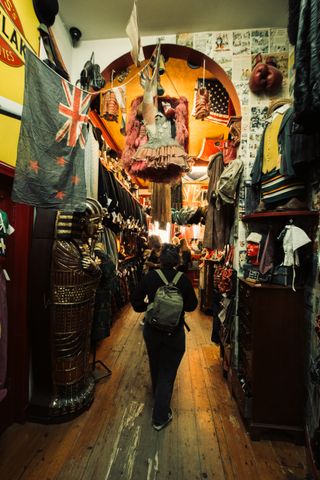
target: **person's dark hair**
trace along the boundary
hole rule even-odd
[[[180,261],[179,253],[179,249],[175,246],[171,244],[167,243],[164,243],[161,250],[160,257],[160,263],[161,267],[168,268],[172,268],[178,265]]]
[[[149,245],[152,250],[159,250],[161,247],[161,238],[159,236],[155,235],[151,235],[150,237],[149,235]]]
[[[185,238],[181,238],[183,239],[180,239],[180,251],[188,251],[190,250],[188,246],[188,244]]]

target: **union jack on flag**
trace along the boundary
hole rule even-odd
[[[59,113],[67,118],[67,119],[56,135],[56,141],[60,142],[66,135],[67,139],[67,145],[71,147],[75,146],[79,137],[80,148],[85,148],[85,138],[82,131],[83,126],[88,122],[88,115],[83,112],[87,112],[91,96],[90,94],[85,95],[85,92],[67,82],[67,81],[63,79],[61,80],[67,103],[67,105],[59,102]]]
[[[205,186],[202,188],[201,184],[197,183],[189,183],[187,182],[182,184],[182,201],[183,207],[188,207],[195,208],[204,205],[207,192],[207,187]]]
[[[86,141],[89,104],[91,96],[87,93],[63,79],[27,49],[26,53],[24,102],[18,148],[17,160],[12,198],[17,202],[24,203],[38,207],[72,211],[85,211],[86,187],[84,163],[84,149]]]

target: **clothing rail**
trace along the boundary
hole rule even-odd
[[[0,96],[0,114],[1,114],[14,118],[21,120],[23,106],[22,105],[8,99],[4,97]]]
[[[125,185],[118,179],[112,170],[107,167],[103,160],[100,159],[100,161],[102,165],[108,172],[112,173],[114,178],[125,191],[138,203],[141,208],[143,208],[143,206],[140,202]]]

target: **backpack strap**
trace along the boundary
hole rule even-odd
[[[171,283],[175,285],[177,285],[178,282],[181,277],[183,272],[180,271],[179,270],[173,279]]]
[[[161,279],[165,284],[165,285],[169,285],[169,283],[176,285],[177,284],[179,280],[182,275],[182,272],[177,272],[175,276],[171,282],[169,282],[163,273],[160,269],[157,269],[155,270]]]
[[[159,269],[154,270],[156,271],[156,272],[164,283],[166,284],[164,285],[169,285],[169,283],[162,271]]]

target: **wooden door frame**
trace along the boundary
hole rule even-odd
[[[5,261],[5,267],[8,271],[10,280],[7,284],[8,318],[8,353],[7,382],[8,394],[0,404],[0,433],[12,423],[25,421],[29,395],[29,348],[27,306],[28,273],[29,263],[29,253],[33,220],[33,208],[28,206],[12,202],[10,198],[10,191],[12,186],[15,168],[0,162],[0,190],[3,189],[0,195],[0,206],[8,210],[9,221],[15,229],[14,233],[6,239],[7,249],[7,255]]]

